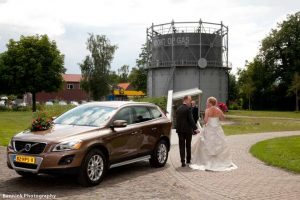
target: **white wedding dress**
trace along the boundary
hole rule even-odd
[[[229,171],[237,168],[237,166],[232,162],[231,157],[230,150],[227,144],[227,142],[222,128],[218,117],[209,117],[206,125],[202,128],[201,132],[193,137],[192,150],[192,164],[189,164],[190,168],[199,170],[220,171]]]

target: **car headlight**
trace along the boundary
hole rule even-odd
[[[74,140],[76,141],[72,141],[62,142],[58,144],[54,147],[52,151],[61,151],[76,150],[80,148],[82,144],[82,141],[80,140]]]
[[[7,146],[9,150],[14,151],[16,150],[14,150],[13,139],[11,139],[8,144],[8,146]]]

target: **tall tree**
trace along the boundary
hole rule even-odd
[[[289,90],[290,94],[294,94],[295,96],[295,109],[297,113],[299,110],[299,99],[300,83],[300,76],[298,72],[296,72],[293,77],[291,85],[290,84]]]
[[[271,30],[270,34],[262,40],[261,47],[258,54],[254,59],[254,60],[246,65],[245,74],[251,78],[247,79],[242,76],[242,79],[249,80],[248,86],[252,86],[255,88],[252,97],[251,103],[254,109],[266,109],[289,110],[293,109],[294,100],[291,96],[287,95],[289,87],[292,85],[293,77],[296,72],[300,73],[300,59],[299,55],[300,49],[300,12],[298,12],[293,15],[288,15],[287,19],[278,24],[276,28]],[[242,84],[238,85],[242,87]]]
[[[229,82],[228,95],[228,99],[229,101],[233,101],[237,100],[238,94],[238,89],[236,77],[234,74],[230,73],[229,74]]]
[[[109,84],[114,86],[118,84],[120,79],[120,78],[116,72],[114,71],[110,71],[109,74]]]
[[[48,92],[53,92],[58,90],[62,87],[63,81],[62,75],[65,71],[64,64],[64,57],[57,48],[55,41],[50,41],[47,35],[36,35],[34,36],[21,36],[19,41],[9,40],[7,47],[7,51],[1,55],[2,64],[0,64],[0,83],[6,83],[1,85],[1,89],[2,93],[13,94],[20,95],[29,92],[32,94],[32,110],[36,112],[36,93],[43,91]]]
[[[141,54],[140,52],[139,57],[136,61],[136,67],[133,68],[129,76],[129,79],[131,83],[136,90],[139,90],[145,92],[147,91],[147,67],[150,55],[150,52],[148,48],[147,47],[147,43],[143,45],[141,49]]]
[[[80,65],[82,76],[81,85],[84,90],[89,93],[93,100],[98,100],[108,94],[110,90],[109,78],[110,68],[111,61],[113,60],[113,56],[117,47],[116,45],[112,45],[105,35],[99,35],[89,34],[86,45],[87,45],[87,49],[91,53],[85,57],[84,61]]]
[[[123,65],[122,67],[118,69],[119,81],[120,82],[128,82],[129,70],[129,65]]]
[[[251,76],[251,71],[248,69],[251,69],[251,65],[248,65],[248,63],[246,63],[247,69],[241,70],[238,71],[239,81],[238,79],[239,91],[240,95],[246,99],[248,103],[248,108],[250,111],[251,107],[251,98],[253,95],[256,89],[254,83]]]

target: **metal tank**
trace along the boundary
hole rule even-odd
[[[201,105],[201,110],[205,110],[205,100],[210,96],[214,96],[220,101],[227,102],[228,98],[228,75],[229,71],[228,62],[228,27],[220,23],[216,23],[204,22],[201,20],[197,22],[174,22],[156,25],[152,24],[151,28],[147,28],[147,46],[149,54],[147,68],[148,73],[147,82],[147,93],[149,97],[166,96],[169,90],[176,92],[193,88],[199,88],[203,93]]]

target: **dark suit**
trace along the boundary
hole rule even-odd
[[[181,161],[183,163],[185,163],[185,150],[186,148],[187,156],[186,154],[187,162],[189,163],[191,159],[191,143],[193,131],[197,129],[197,128],[192,116],[191,108],[186,105],[187,104],[183,104],[177,109],[176,114],[176,132],[178,133],[179,141],[179,145]]]
[[[195,123],[197,123],[197,122],[199,118],[198,111],[198,107],[194,106],[196,107],[192,107],[192,112],[193,118]]]

